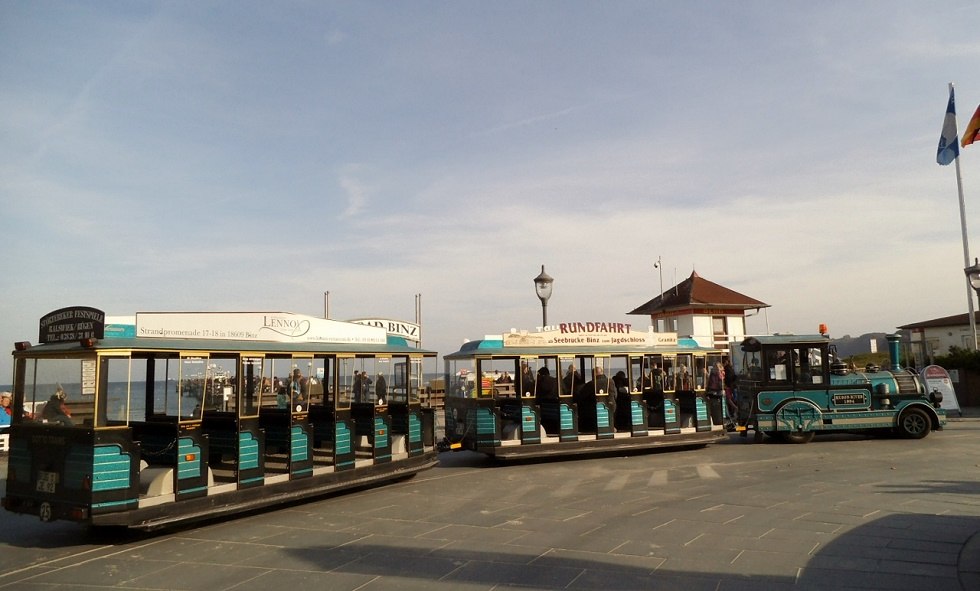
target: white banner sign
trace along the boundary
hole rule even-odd
[[[677,333],[633,332],[632,325],[625,323],[584,322],[560,324],[548,330],[536,332],[511,332],[502,334],[503,345],[508,347],[563,346],[613,346],[617,345],[636,346],[677,346]]]
[[[384,344],[388,341],[385,331],[376,327],[281,312],[255,313],[225,313],[193,312],[163,313],[137,313],[136,318],[136,337],[155,338],[241,340],[285,342],[316,342],[346,344]]]
[[[349,322],[382,328],[390,335],[404,338],[417,343],[421,340],[421,329],[420,325],[398,320],[379,318],[363,318],[361,319],[352,319]]]

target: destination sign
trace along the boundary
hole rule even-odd
[[[502,335],[503,345],[509,347],[572,346],[646,346],[677,346],[677,333],[658,333],[651,330],[643,332],[633,331],[631,323],[584,322],[564,323],[538,332],[509,332]]]
[[[84,339],[104,339],[105,317],[105,312],[94,308],[77,306],[63,308],[49,313],[41,318],[39,332],[39,343],[54,343],[78,341]]]

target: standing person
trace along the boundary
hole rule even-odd
[[[354,374],[352,387],[353,399],[354,402],[362,402],[362,397],[363,383],[362,383],[360,371],[356,370],[355,369]]]
[[[721,362],[716,362],[711,368],[707,381],[707,391],[711,413],[712,423],[718,425],[723,424],[723,416],[722,407],[724,396],[724,370]]]
[[[383,374],[383,372],[378,372],[375,382],[375,391],[376,399],[375,401],[377,405],[383,405],[387,404],[387,386],[386,379]]]
[[[730,416],[735,417],[737,414],[737,394],[736,390],[737,378],[734,368],[729,358],[726,357],[723,368],[724,370],[724,383],[726,403],[728,406]]]

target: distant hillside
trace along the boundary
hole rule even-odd
[[[872,352],[871,343],[873,339],[877,345],[877,352],[886,355],[888,354],[887,342],[885,337],[887,333],[882,332],[878,333],[870,333],[855,337],[848,335],[838,339],[831,339],[831,343],[836,345],[839,358],[846,358],[857,355],[868,354]]]

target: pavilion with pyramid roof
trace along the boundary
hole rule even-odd
[[[695,271],[685,280],[644,304],[627,313],[631,315],[647,315],[657,332],[674,332],[681,336],[690,336],[702,346],[728,350],[730,341],[740,341],[746,336],[745,321],[748,312],[752,310],[759,311],[770,305],[705,279]]]

